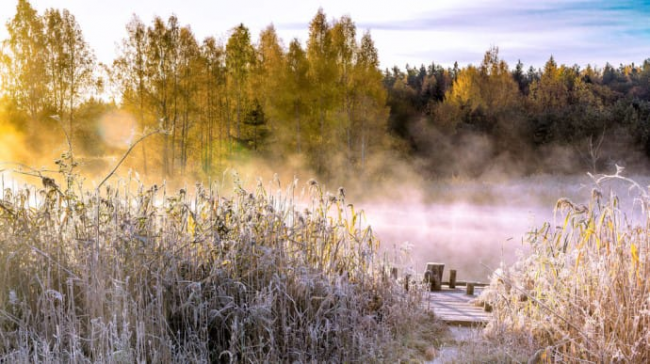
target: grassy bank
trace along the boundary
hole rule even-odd
[[[417,328],[430,319],[420,308],[418,292],[407,293],[385,278],[386,263],[377,258],[378,239],[351,204],[346,203],[343,189],[329,195],[313,180],[299,187],[297,180],[284,187],[278,181],[246,190],[235,175],[232,187],[198,185],[190,192],[183,189],[173,192],[162,186],[143,187],[129,180],[96,190],[86,190],[74,179],[64,191],[51,180],[43,179],[43,187],[5,188],[0,204],[0,362],[96,362],[117,363],[150,362],[392,362],[407,357],[420,357],[427,348],[421,345]]]
[[[558,200],[555,211],[555,224],[548,223],[530,234],[531,254],[524,256],[512,267],[495,272],[491,287],[482,298],[494,308],[494,319],[487,328],[488,337],[512,347],[527,348],[530,356],[543,362],[611,362],[642,363],[650,361],[650,284],[647,279],[650,275],[650,222],[648,211],[650,200],[647,189],[618,174],[594,177],[595,186],[590,200],[584,204],[578,204],[566,199]],[[618,197],[606,193],[609,183],[625,183],[637,198],[635,204],[621,209]],[[635,222],[627,218],[634,215]]]

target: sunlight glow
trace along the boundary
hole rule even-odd
[[[103,141],[110,145],[110,146],[123,148],[129,146],[133,139],[135,131],[136,123],[135,118],[129,113],[121,111],[116,111],[107,114],[102,117],[98,123],[98,131]]]

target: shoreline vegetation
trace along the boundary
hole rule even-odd
[[[197,185],[191,194],[185,188],[174,192],[165,185],[146,187],[135,179],[120,179],[97,190],[84,190],[82,179],[74,173],[72,154],[60,164],[67,184],[62,188],[51,178],[43,176],[42,187],[5,188],[0,203],[0,287],[0,325],[2,332],[0,360],[16,362],[174,362],[311,361],[315,360],[379,362],[407,360],[431,361],[445,349],[445,358],[457,362],[525,360],[548,362],[598,361],[643,362],[647,360],[650,313],[646,280],[650,262],[647,241],[649,196],[646,188],[623,176],[621,167],[613,175],[591,175],[594,185],[589,202],[581,205],[563,197],[555,206],[553,222],[544,224],[525,237],[531,248],[512,265],[499,268],[477,302],[492,307],[493,316],[486,329],[458,342],[422,303],[426,290],[414,282],[409,291],[388,276],[394,262],[379,254],[379,239],[364,221],[366,214],[347,201],[343,187],[331,194],[312,179],[300,186],[297,179],[284,187],[279,179],[245,188],[236,172],[225,175],[221,184]],[[638,211],[633,222],[613,191],[623,186],[635,196],[632,208]]]
[[[41,188],[5,189],[0,205],[0,328],[0,360],[10,362],[293,362],[297,361],[370,362],[395,361],[405,357],[424,357],[425,343],[435,339],[431,332],[442,329],[420,304],[422,292],[415,287],[407,292],[387,278],[388,265],[377,256],[378,241],[352,204],[348,204],[341,189],[336,196],[326,192],[313,180],[300,189],[297,179],[283,189],[278,181],[246,191],[234,174],[232,189],[198,185],[194,193],[167,190],[165,186],[146,187],[125,180],[103,187],[101,193],[84,190],[75,181],[63,191],[50,181]],[[426,341],[417,335],[428,335]]]
[[[650,247],[648,243],[648,208],[650,201],[647,188],[622,175],[620,167],[614,175],[594,176],[594,187],[587,204],[577,204],[566,198],[559,199],[555,207],[554,224],[546,223],[531,232],[527,238],[532,250],[510,267],[504,266],[493,273],[491,283],[478,299],[478,303],[491,305],[494,317],[483,333],[488,339],[504,343],[505,350],[522,350],[534,362],[609,362],[642,363],[650,360],[649,335],[650,316],[647,279],[650,267]],[[635,197],[634,208],[640,211],[633,221],[628,219],[631,209],[622,210],[617,195],[603,193],[610,183],[624,183]]]

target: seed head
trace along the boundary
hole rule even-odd
[[[576,209],[576,205],[571,201],[567,198],[561,198],[556,202],[555,209],[558,210],[569,209],[574,210]]]
[[[601,199],[602,199],[603,196],[601,191],[597,188],[593,188],[591,193],[592,195],[592,199],[597,201]]]
[[[42,177],[42,183],[45,188],[49,188],[58,189],[58,187],[54,179],[49,177]]]

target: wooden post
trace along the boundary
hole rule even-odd
[[[425,274],[425,281],[427,276],[426,272],[431,272],[429,275],[429,280],[431,291],[440,291],[441,289],[442,278],[444,269],[444,263],[427,263],[427,268]]]
[[[410,274],[406,274],[405,277],[405,289],[408,293],[409,289],[409,283],[411,275]]]
[[[429,271],[425,271],[423,279],[424,284],[425,283],[429,283],[431,279],[432,274],[433,273]]]
[[[391,268],[391,277],[393,280],[397,280],[398,276],[398,269],[394,267],[395,268]]]
[[[469,295],[474,295],[474,283],[467,282],[466,287],[466,294]]]
[[[450,270],[449,287],[450,288],[452,289],[456,287],[456,277],[457,271],[455,270]]]
[[[440,291],[439,287],[439,283],[438,278],[436,274],[432,274],[431,273],[429,282],[430,286],[430,291],[432,292],[436,291]]]
[[[484,302],[483,307],[485,312],[492,312],[493,308],[492,310],[492,305],[490,303],[486,302]]]

